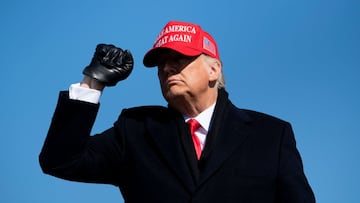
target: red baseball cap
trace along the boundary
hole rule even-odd
[[[178,52],[184,55],[189,56],[196,56],[204,53],[214,58],[219,59],[219,55],[217,45],[215,41],[212,36],[208,33],[202,30],[201,26],[194,24],[185,22],[173,21],[169,21],[164,27],[159,34],[157,38],[154,43],[153,47],[146,53],[143,59],[143,64],[147,67],[154,67],[158,65],[158,58],[162,50],[166,49],[170,49]]]

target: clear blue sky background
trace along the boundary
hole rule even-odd
[[[97,43],[111,43],[132,51],[135,59],[135,69],[128,79],[115,87],[106,89],[101,99],[101,108],[93,132],[99,132],[111,126],[122,108],[150,104],[166,105],[160,93],[155,69],[145,69],[142,64],[142,57],[151,46],[159,31],[168,20],[190,21],[199,24],[217,39],[227,81],[227,89],[233,102],[238,106],[264,112],[284,119],[292,123],[296,136],[298,147],[303,159],[305,172],[320,203],[360,203],[360,151],[359,147],[360,109],[360,0],[282,0],[184,1],[94,0],[81,1],[67,0],[35,0],[29,1],[13,0],[0,2],[0,23],[1,27],[0,50],[1,73],[0,126],[0,203],[75,203],[122,202],[122,198],[117,188],[113,186],[70,182],[43,174],[38,163],[38,156],[48,129],[59,91],[67,88],[70,84],[81,80],[83,67],[89,63]]]

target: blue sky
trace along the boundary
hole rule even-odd
[[[96,43],[110,43],[132,51],[135,61],[135,69],[130,77],[116,86],[106,89],[101,99],[101,107],[93,131],[99,132],[110,127],[117,117],[122,108],[142,105],[165,104],[160,92],[155,69],[143,68],[142,57],[151,46],[161,28],[170,20],[190,21],[199,24],[217,40],[225,74],[229,96],[237,106],[267,113],[291,122],[295,132],[298,148],[302,155],[305,171],[319,203],[360,203],[359,189],[360,185],[359,133],[360,123],[360,25],[360,0],[302,0],[194,1],[144,1],[96,0],[81,1],[64,0],[52,1],[39,0],[27,1],[14,0],[0,2],[1,47],[0,54],[2,78],[0,82],[2,89],[0,123],[1,129],[0,140],[0,185],[1,189],[0,202],[7,203],[34,202],[38,203],[123,202],[117,187],[113,186],[70,182],[45,175],[41,172],[37,159],[48,129],[59,91],[66,89],[72,83],[79,82],[82,77],[81,70],[90,62]]]

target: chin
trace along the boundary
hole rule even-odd
[[[172,102],[170,101],[175,101],[185,97],[185,95],[183,91],[177,91],[169,90],[165,92],[163,92],[163,94],[164,98],[170,103]]]

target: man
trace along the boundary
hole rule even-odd
[[[145,54],[143,62],[146,67],[158,67],[158,76],[163,96],[168,103],[168,107],[148,106],[124,109],[118,119],[111,128],[97,135],[89,136],[99,107],[98,101],[102,90],[107,86],[112,86],[129,76],[133,67],[133,61],[131,53],[111,45],[98,45],[91,63],[84,70],[85,77],[81,83],[72,85],[69,92],[65,91],[61,92],[45,143],[40,155],[40,163],[44,172],[65,179],[86,182],[112,184],[119,187],[125,202],[183,203],[188,202],[211,203],[227,202],[232,203],[312,203],[316,200],[304,174],[301,158],[295,144],[294,136],[289,123],[265,114],[237,108],[228,99],[218,50],[215,40],[198,25],[184,22],[170,21],[160,33],[151,50]]]

